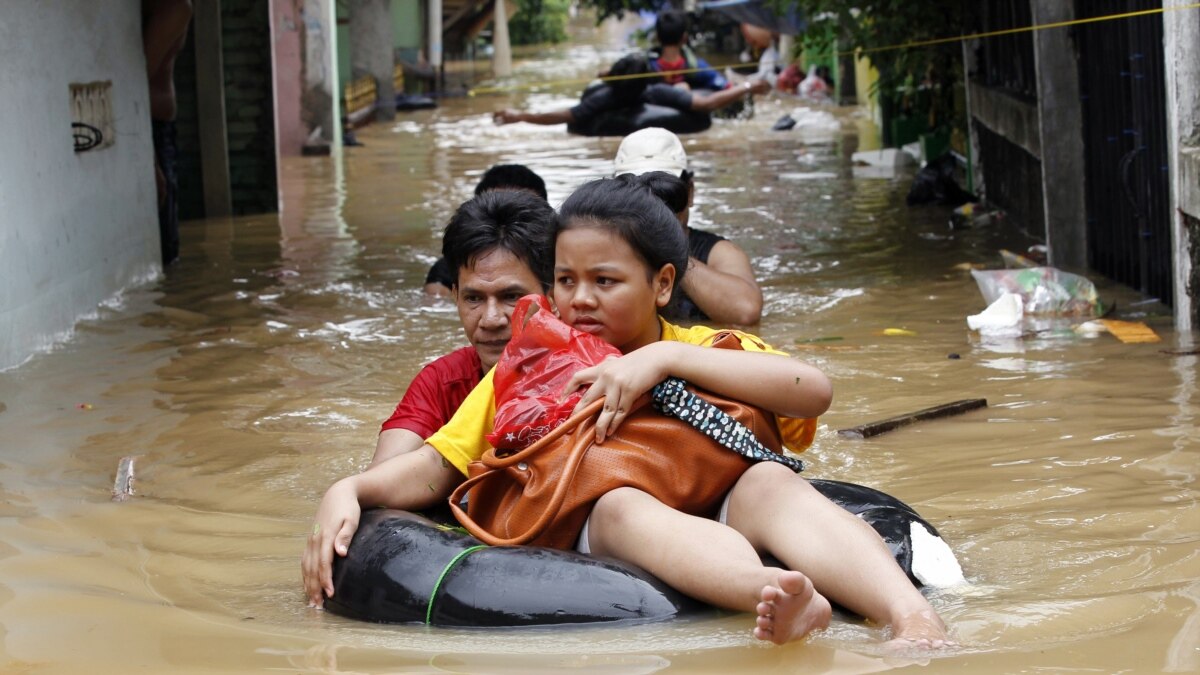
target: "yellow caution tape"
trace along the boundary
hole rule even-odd
[[[1162,14],[1169,11],[1186,10],[1200,8],[1200,2],[1183,5],[1164,7],[1035,25],[978,33],[904,43],[879,47],[861,48],[836,52],[836,56],[858,56],[895,50],[929,46],[1029,32],[1157,14]],[[586,84],[594,79],[577,79],[473,88],[466,93],[472,97],[479,93],[496,93],[571,84]],[[698,68],[617,76],[610,76],[598,78],[603,81],[610,81],[679,74],[686,74],[734,66],[743,66],[747,64],[736,63],[725,66],[710,66],[706,68]]]

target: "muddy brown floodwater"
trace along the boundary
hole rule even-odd
[[[861,110],[833,109],[844,130],[826,141],[769,129],[795,102],[760,99],[756,116],[685,139],[699,185],[694,224],[734,239],[750,253],[767,297],[761,336],[826,370],[835,384],[835,401],[807,455],[810,474],[878,486],[911,503],[939,528],[959,557],[971,585],[929,594],[961,646],[929,657],[897,658],[880,654],[882,630],[844,619],[804,643],[778,648],[754,643],[747,615],[712,616],[637,627],[501,631],[367,625],[306,608],[299,581],[299,558],[319,497],[332,480],[366,466],[379,427],[420,365],[465,342],[451,307],[425,301],[419,290],[445,221],[489,164],[523,162],[546,178],[554,205],[584,180],[608,174],[617,140],[568,137],[561,127],[492,126],[487,112],[506,103],[548,107],[572,101],[571,87],[499,97],[458,98],[358,132],[364,144],[336,158],[298,158],[283,162],[281,214],[185,223],[182,261],[159,282],[103,306],[58,347],[0,375],[0,671],[42,673],[211,672],[586,672],[871,672],[924,663],[925,672],[1183,672],[1200,670],[1200,511],[1198,501],[1197,356],[1163,353],[1191,349],[1191,336],[1175,334],[1164,310],[1123,288],[1095,279],[1123,317],[1146,321],[1164,337],[1160,344],[1132,344],[1051,328],[1022,339],[983,341],[964,322],[985,305],[963,262],[999,266],[999,248],[1022,250],[1033,242],[1007,228],[950,230],[945,207],[906,208],[911,171],[892,178],[864,177],[850,165],[850,152],[875,142]],[[546,51],[517,63],[516,83],[576,77],[615,57],[616,47],[581,46]],[[835,430],[957,399],[986,397],[988,408],[858,441],[839,437]],[[120,504],[109,499],[121,457],[135,455],[134,495]],[[886,328],[902,328],[916,335],[883,335]]]

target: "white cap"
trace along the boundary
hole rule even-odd
[[[655,171],[660,171],[679,176],[687,167],[687,156],[681,141],[674,133],[662,128],[653,127],[640,130],[625,137],[619,147],[614,162],[614,176],[628,173],[637,175]]]

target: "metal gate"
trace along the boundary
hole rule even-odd
[[[1169,185],[1162,14],[1151,15],[1102,21],[1076,26],[1084,127],[1086,196],[1089,267],[1172,306],[1173,298],[1169,204]],[[1080,19],[1162,7],[1161,0],[1075,0],[1075,13]]]

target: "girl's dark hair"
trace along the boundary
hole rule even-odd
[[[598,227],[612,232],[628,243],[647,267],[647,278],[651,279],[665,264],[670,263],[675,267],[674,288],[678,289],[688,264],[688,250],[686,236],[676,216],[664,202],[653,194],[647,186],[638,182],[638,178],[628,173],[614,178],[598,179],[585,184],[572,193],[561,206],[556,233],[581,227]]]
[[[676,215],[688,208],[689,185],[681,179],[669,173],[658,171],[653,171],[638,175],[634,180],[638,184],[645,186],[655,196],[664,202]]]
[[[478,258],[494,250],[506,250],[530,268],[542,284],[544,290],[549,290],[553,277],[553,237],[556,231],[557,216],[546,201],[526,191],[508,190],[492,190],[481,194],[462,204],[448,223],[443,238],[443,255],[453,274],[457,285],[460,270],[464,267],[472,268]]]

